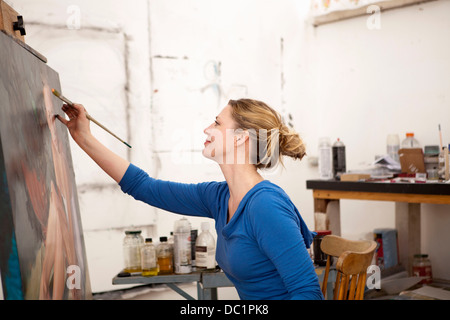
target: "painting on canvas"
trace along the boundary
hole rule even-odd
[[[4,299],[87,299],[91,297],[91,291],[78,200],[67,129],[54,119],[57,112],[62,115],[61,104],[51,93],[51,87],[60,90],[58,74],[42,61],[4,33],[0,32],[0,185],[1,189],[0,206],[0,269]]]

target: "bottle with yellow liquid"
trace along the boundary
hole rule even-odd
[[[144,246],[141,249],[141,260],[142,276],[154,276],[158,275],[158,272],[156,256],[156,249],[152,242],[152,238],[147,238],[146,237]]]
[[[167,237],[160,237],[160,244],[156,247],[158,266],[158,274],[162,275],[167,274],[172,274],[174,270],[173,263],[173,254],[171,245],[167,242]]]

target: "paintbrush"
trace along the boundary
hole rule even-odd
[[[128,147],[131,148],[131,146],[126,142],[121,139],[109,130],[104,126],[97,121],[91,116],[86,112],[86,117],[93,122],[110,134],[123,143]],[[52,88],[52,92],[53,94],[64,102],[71,107],[73,107],[73,103],[68,99],[58,92],[57,90],[53,89]]]

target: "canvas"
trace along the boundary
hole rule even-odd
[[[24,47],[20,45],[9,36],[0,31],[0,193],[0,268],[4,299],[91,299],[91,291],[78,200],[67,129],[53,116],[57,113],[62,114],[60,101],[51,94],[51,87],[61,91],[58,74]]]

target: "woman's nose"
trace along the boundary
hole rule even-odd
[[[213,125],[212,123],[211,125],[204,129],[204,133],[207,135],[209,135],[210,130]]]

